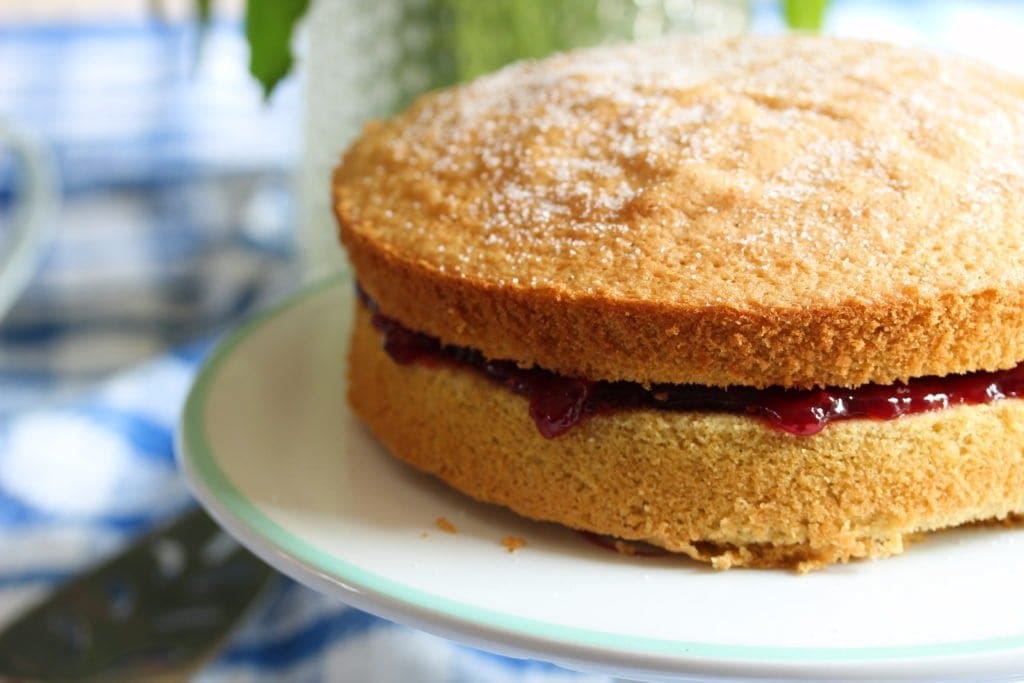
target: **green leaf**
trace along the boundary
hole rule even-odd
[[[200,26],[204,27],[208,26],[212,16],[212,0],[195,0],[196,14]]]
[[[784,16],[789,27],[793,29],[817,31],[822,28],[826,8],[829,0],[784,0],[783,5]]]
[[[601,2],[597,0],[579,0],[551,2],[551,0],[446,0],[455,23],[453,47],[458,80],[467,80],[497,69],[515,60],[544,57],[559,50],[598,43],[607,31],[612,31],[615,26],[605,26],[601,16]]]
[[[296,25],[308,9],[309,0],[247,0],[246,25],[246,36],[250,46],[250,72],[262,85],[265,99],[269,97],[277,83],[288,74],[293,63],[291,40]]]

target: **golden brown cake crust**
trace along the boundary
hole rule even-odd
[[[850,385],[1013,366],[1024,357],[1024,110],[1024,81],[965,60],[870,43],[809,37],[745,38],[728,41],[684,41],[581,52],[515,66],[466,86],[425,96],[402,116],[369,126],[336,171],[333,188],[342,237],[362,284],[387,315],[448,342],[477,348],[489,355],[586,377],[716,385]]]
[[[349,363],[349,399],[356,412],[392,454],[480,500],[504,505],[525,516],[631,540],[644,540],[725,568],[732,566],[782,566],[808,569],[832,562],[900,553],[909,534],[1024,512],[1024,400],[1008,399],[985,405],[954,408],[885,422],[865,420],[836,423],[814,437],[794,437],[768,428],[755,419],[740,416],[639,410],[610,414],[586,421],[558,439],[543,439],[529,417],[525,399],[468,369],[450,366],[397,365],[380,349],[380,338],[362,307],[357,313]]]

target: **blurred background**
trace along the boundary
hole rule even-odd
[[[28,0],[0,0],[0,365],[0,627],[78,572],[191,504],[173,461],[173,429],[189,380],[219,334],[259,308],[343,267],[328,206],[330,168],[366,119],[393,111],[420,91],[484,73],[509,61],[577,45],[656,38],[667,33],[781,32],[793,25],[963,53],[1024,74],[1024,1],[832,0],[782,3],[770,0]],[[198,675],[201,680],[592,680],[537,662],[517,662],[472,650],[371,617],[282,580]]]

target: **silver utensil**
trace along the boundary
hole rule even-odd
[[[58,588],[48,599],[31,609],[0,633],[0,678],[85,681],[138,680],[182,680],[198,669],[224,642],[231,631],[276,576],[268,566],[240,546],[197,507],[132,543],[125,551]]]

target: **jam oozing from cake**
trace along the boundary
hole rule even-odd
[[[1008,370],[912,379],[908,382],[885,385],[870,384],[854,388],[799,389],[734,387],[725,388],[688,384],[656,384],[647,386],[625,381],[596,381],[564,376],[537,367],[522,368],[512,361],[490,360],[474,349],[443,344],[436,338],[412,331],[379,313],[373,302],[360,292],[361,299],[373,314],[373,325],[383,334],[383,348],[398,364],[422,363],[430,365],[445,362],[472,368],[529,399],[529,413],[541,434],[550,439],[561,435],[592,415],[635,408],[699,412],[719,412],[757,416],[774,429],[798,436],[816,435],[832,422],[858,418],[885,420],[964,404],[971,405],[1024,396],[1024,363]]]

